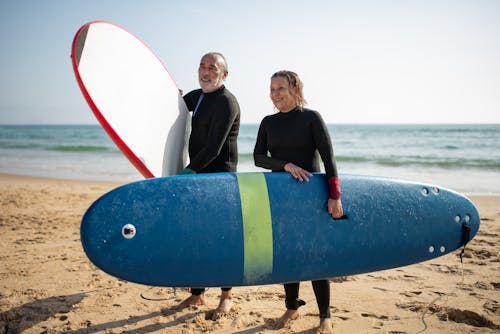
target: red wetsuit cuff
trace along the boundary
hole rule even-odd
[[[341,195],[340,182],[338,177],[336,176],[332,176],[328,178],[329,194],[329,198],[336,200],[340,199]]]

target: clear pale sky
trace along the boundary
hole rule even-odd
[[[243,123],[258,123],[266,115],[274,112],[269,99],[269,76],[277,70],[288,69],[299,73],[305,85],[305,95],[310,108],[319,110],[327,123],[500,123],[500,0],[355,0],[351,1],[313,0],[304,1],[236,0],[191,1],[145,0],[141,1],[113,0],[0,0],[0,124],[52,124],[97,123],[78,88],[70,61],[71,43],[76,32],[86,21],[107,20],[122,26],[143,40],[163,62],[177,83],[186,92],[197,87],[197,68],[201,55],[209,51],[220,51],[228,58],[230,74],[226,85],[239,99]]]

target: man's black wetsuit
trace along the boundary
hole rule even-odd
[[[190,92],[184,96],[189,111],[196,111],[192,118],[192,128],[189,143],[189,150],[190,164],[186,167],[198,173],[229,172],[235,172],[238,160],[237,139],[240,123],[240,111],[238,103],[233,94],[223,86],[215,92],[209,93],[205,93],[196,110],[202,90],[198,89]]]
[[[296,109],[285,113],[280,112],[265,117],[261,122],[254,151],[254,158],[256,166],[262,167],[274,171],[284,171],[284,166],[290,162],[310,172],[320,172],[318,153],[323,161],[330,191],[330,198],[340,199],[340,191],[336,166],[330,137],[325,124],[320,115],[315,111],[305,108],[301,111]],[[328,280],[317,280],[312,282],[321,318],[330,318],[329,302],[330,296],[330,286]],[[284,284],[286,296],[285,302],[287,309],[297,310],[300,306],[306,303],[298,299],[300,282]]]
[[[201,99],[202,90],[198,89],[190,92],[183,97],[189,110],[193,111],[192,124],[192,128],[189,141],[189,152],[190,162],[187,167],[197,173],[232,172],[236,172],[238,159],[237,138],[239,132],[240,120],[240,111],[238,103],[233,94],[223,86],[216,91],[211,93],[204,93]],[[206,289],[200,287],[190,289],[193,295],[201,295]],[[228,291],[232,288],[224,287],[222,291]]]

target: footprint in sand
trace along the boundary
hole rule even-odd
[[[406,292],[401,292],[400,295],[404,295],[403,296],[411,298],[412,297],[418,296],[422,294],[422,291],[404,291]]]
[[[496,301],[488,301],[483,304],[483,308],[488,312],[492,313],[498,317],[499,315],[500,317],[500,306],[498,302]]]
[[[459,323],[463,323],[471,326],[478,327],[484,327],[496,330],[500,329],[500,325],[493,322],[489,319],[484,316],[472,311],[468,310],[463,310],[452,308],[447,308],[446,311],[439,314],[439,319],[443,321],[453,321]]]
[[[470,310],[462,310],[454,308],[444,307],[437,305],[431,305],[419,302],[410,302],[406,303],[397,303],[396,306],[402,309],[409,310],[413,312],[420,313],[427,311],[437,316],[440,321],[452,321],[457,323],[461,323],[476,327],[483,327],[493,329],[500,329],[500,325],[495,323],[486,317]]]

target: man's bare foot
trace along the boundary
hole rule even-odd
[[[320,324],[318,328],[316,328],[315,333],[316,334],[333,334],[333,326],[332,322],[330,318],[323,318],[321,319],[320,320]]]
[[[223,315],[230,312],[233,306],[231,290],[227,291],[223,291],[221,292],[220,301],[218,306],[214,311],[212,316],[212,320],[216,320],[222,316]]]
[[[190,306],[203,305],[205,305],[204,293],[199,295],[192,295],[183,301],[175,307],[175,309],[180,310]]]
[[[291,322],[299,317],[299,314],[297,310],[293,310],[287,309],[283,315],[276,321],[275,326],[276,329],[280,329],[289,326]]]

